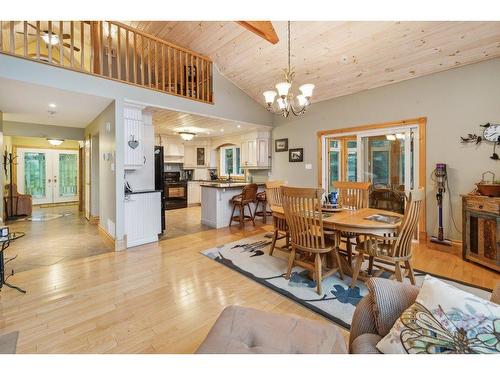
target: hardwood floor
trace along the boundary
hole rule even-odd
[[[226,243],[270,229],[259,222],[255,229],[249,224],[241,231],[238,226],[217,230],[208,230],[162,241],[121,252],[114,252],[65,261],[16,274],[10,281],[27,289],[28,293],[23,295],[5,287],[0,293],[0,335],[19,329],[18,353],[190,353],[194,352],[224,307],[233,304],[255,307],[259,309],[326,321],[326,319],[200,254],[201,250]],[[492,287],[499,274],[462,261],[456,256],[418,246],[415,252],[415,267],[488,287]],[[192,216],[196,210],[189,210]]]
[[[78,210],[78,205],[71,204],[46,207],[34,206],[32,218],[37,219],[49,215],[62,215],[64,216],[46,221],[21,219],[7,223],[12,232],[18,231],[25,232],[26,236],[14,242],[6,251],[5,257],[18,257],[9,264],[8,270],[13,269],[18,272],[55,264],[72,259],[87,257],[104,253],[114,251],[98,233],[97,225],[90,224],[81,214]]]

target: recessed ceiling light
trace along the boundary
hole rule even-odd
[[[56,108],[56,104],[54,103],[50,103],[48,106],[51,108]]]
[[[241,128],[241,125],[237,125],[237,128]]]
[[[222,128],[219,130],[222,132],[224,132],[224,129]]]

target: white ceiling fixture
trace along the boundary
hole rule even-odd
[[[56,104],[54,103],[49,103],[48,107],[49,106],[51,108],[56,108]]]
[[[65,141],[61,139],[56,139],[48,138],[47,140],[50,144],[54,146],[58,146],[62,144]]]
[[[190,132],[185,132],[183,131],[178,133],[183,140],[185,141],[189,141],[193,139],[193,137],[197,134]]]
[[[291,112],[296,116],[303,114],[311,103],[310,101],[315,85],[310,83],[301,85],[299,89],[301,93],[295,97],[292,91],[292,86],[295,73],[290,64],[291,47],[290,46],[290,21],[288,21],[287,35],[288,39],[288,69],[283,69],[284,73],[284,81],[275,85],[277,92],[272,90],[266,91],[263,93],[268,110],[287,118]],[[278,107],[276,110],[273,106],[276,95],[278,95],[277,103]],[[296,104],[294,103],[296,99]]]

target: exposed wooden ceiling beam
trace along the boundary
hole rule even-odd
[[[259,36],[273,44],[276,44],[279,40],[278,36],[275,31],[271,21],[235,21],[240,25]]]

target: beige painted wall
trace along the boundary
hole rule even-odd
[[[475,183],[481,179],[481,173],[490,169],[500,177],[500,161],[495,161],[489,158],[493,149],[492,144],[473,145],[460,143],[460,137],[468,133],[480,133],[482,129],[478,126],[487,122],[500,123],[500,60],[499,58],[430,75],[318,103],[314,103],[305,115],[286,119],[276,118],[273,139],[289,138],[289,148],[304,147],[304,163],[288,163],[288,152],[275,153],[273,148],[273,164],[272,177],[287,180],[291,185],[304,186],[315,186],[317,182],[317,158],[316,132],[320,130],[340,128],[420,117],[427,117],[427,187],[427,231],[429,235],[436,234],[437,214],[434,185],[429,177],[437,162],[447,163],[452,206],[457,227],[461,230],[461,201],[459,195],[472,191]],[[445,233],[450,239],[461,240],[461,233],[454,229],[451,221],[449,199],[447,194],[444,204]],[[310,170],[305,169],[305,163],[311,163],[314,167]]]
[[[113,102],[85,128],[85,134],[95,135],[99,134],[98,138],[99,144],[99,172],[98,181],[93,180],[92,184],[99,187],[99,202],[98,206],[100,222],[100,226],[111,236],[115,239],[116,225],[116,187],[115,172],[116,168],[115,161],[115,102]],[[111,128],[107,132],[106,125],[109,121]],[[104,160],[103,154],[111,156]]]

